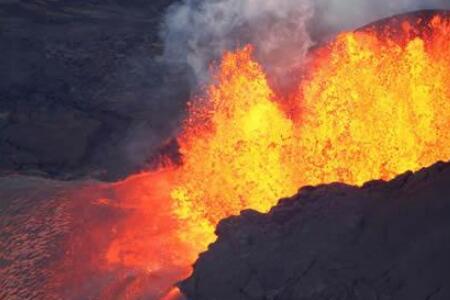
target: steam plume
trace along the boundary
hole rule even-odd
[[[199,82],[203,83],[208,77],[208,68],[211,61],[218,58],[223,52],[250,43],[255,46],[258,59],[262,62],[270,73],[280,77],[300,66],[311,42],[306,27],[306,21],[312,17],[313,7],[309,1],[287,0],[269,0],[265,1],[249,0],[221,0],[217,1],[195,0],[186,0],[171,7],[166,15],[164,36],[166,48],[165,57],[169,60],[173,60],[190,65],[194,71]]]

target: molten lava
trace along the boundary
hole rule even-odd
[[[183,161],[176,176],[176,185],[171,194],[175,204],[175,213],[182,219],[189,220],[196,234],[213,228],[220,219],[235,214],[246,208],[267,211],[276,203],[276,199],[293,194],[298,187],[338,181],[358,185],[373,179],[389,179],[408,170],[417,170],[438,161],[450,159],[450,110],[446,109],[450,100],[450,20],[434,17],[429,24],[430,31],[410,39],[413,26],[405,22],[403,36],[396,40],[380,37],[374,29],[342,34],[332,43],[316,52],[313,58],[312,69],[307,79],[301,82],[297,91],[288,101],[276,96],[271,89],[261,66],[253,60],[250,45],[234,53],[226,53],[205,99],[194,102],[184,133],[179,139]],[[189,240],[192,236],[189,230],[182,233]]]
[[[114,238],[106,250],[102,258],[106,267],[123,266],[142,270],[151,274],[180,267],[175,280],[187,275],[197,255],[215,240],[214,229],[219,220],[249,208],[266,212],[281,198],[295,193],[299,187],[337,181],[359,185],[373,179],[389,179],[408,170],[417,170],[440,160],[450,159],[450,49],[450,21],[447,17],[437,16],[422,23],[404,23],[400,32],[394,36],[380,34],[380,29],[369,28],[353,33],[342,33],[336,40],[311,53],[309,72],[290,96],[275,95],[262,68],[252,57],[253,48],[249,46],[235,52],[225,54],[205,95],[191,102],[189,109],[190,114],[178,139],[183,162],[155,172],[139,175],[109,187],[107,193],[112,200],[103,199],[99,205],[114,205],[126,209],[127,215],[115,228]]]
[[[363,32],[341,34],[336,40],[326,48],[318,52],[314,69],[308,80],[302,82],[299,93],[295,97],[295,104],[301,105],[295,151],[293,163],[299,173],[300,183],[316,184],[325,182],[338,181],[353,184],[361,184],[372,179],[390,179],[407,170],[416,170],[440,160],[450,159],[450,111],[448,107],[450,99],[450,87],[448,83],[450,79],[450,21],[436,17],[430,21],[428,33],[412,38],[414,27],[408,23],[403,24],[404,32],[396,40],[381,37],[370,28]]]

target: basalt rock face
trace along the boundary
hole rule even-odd
[[[415,173],[407,173],[389,182],[377,181],[368,183],[361,188],[340,184],[334,184],[304,188],[294,197],[282,200],[267,215],[245,210],[240,216],[223,220],[217,228],[218,241],[210,246],[208,251],[202,254],[196,263],[192,276],[179,284],[188,299],[240,300],[273,299],[281,300],[356,299],[365,300],[386,299],[450,299],[450,254],[450,163],[438,163],[433,166]]]

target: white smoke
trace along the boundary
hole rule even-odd
[[[257,59],[266,69],[267,73],[276,80],[290,78],[289,74],[301,67],[308,49],[316,42],[331,36],[341,30],[357,28],[378,19],[396,14],[419,9],[430,8],[442,9],[450,7],[450,0],[337,0],[183,0],[170,8],[165,16],[163,35],[165,46],[165,58],[171,62],[188,64],[193,70],[198,83],[203,83],[208,79],[210,62],[219,58],[224,51],[233,50],[250,42],[255,46]]]
[[[308,48],[311,44],[305,21],[312,17],[313,13],[312,5],[309,1],[287,0],[217,0],[213,1],[201,0],[186,0],[171,7],[166,15],[164,36],[165,44],[165,58],[171,61],[186,63],[191,66],[199,82],[202,83],[208,79],[208,71],[211,61],[218,58],[226,50],[232,50],[250,43],[255,46],[257,57],[273,75],[284,75],[301,65]]]
[[[424,9],[450,9],[450,0],[360,0],[316,0],[315,5],[316,17],[314,21],[314,25],[320,27],[321,34],[332,34],[339,31],[346,30],[351,30],[363,26],[376,20],[398,14]]]

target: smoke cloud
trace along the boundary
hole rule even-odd
[[[308,49],[316,43],[331,37],[337,32],[359,27],[381,18],[418,9],[441,9],[450,8],[450,0],[433,0],[429,1],[411,0],[396,1],[386,0],[379,1],[363,0],[216,0],[184,0],[170,7],[165,17],[162,36],[165,43],[165,59],[178,63],[185,63],[192,68],[197,79],[196,84],[201,84],[208,80],[209,66],[213,60],[217,60],[224,51],[233,50],[248,43],[254,44],[256,51],[256,57],[264,66],[268,74],[278,82],[283,84],[286,79],[290,78],[289,74],[301,68]]]
[[[163,36],[165,41],[165,58],[171,61],[186,63],[192,67],[197,78],[197,83],[204,83],[208,78],[208,71],[211,61],[219,58],[225,50],[231,50],[249,43],[255,45],[257,58],[263,63],[269,72],[279,78],[301,66],[304,57],[311,43],[305,22],[313,16],[313,7],[309,1],[287,0],[269,0],[265,1],[249,0],[222,0],[216,1],[194,0],[186,0],[171,7],[166,16]]]

